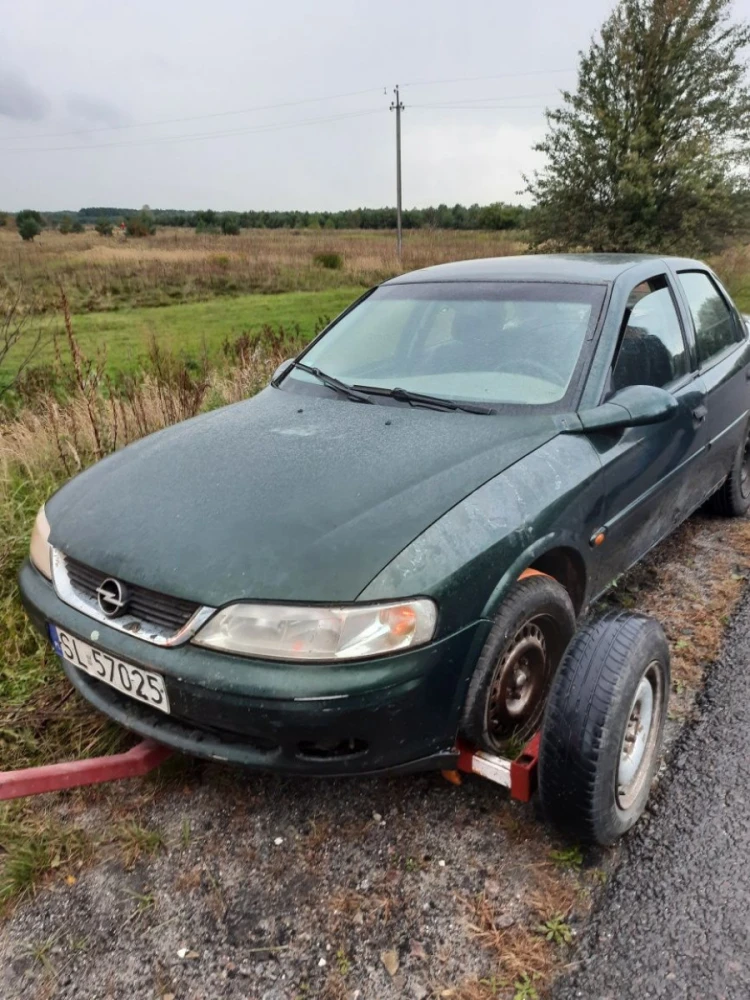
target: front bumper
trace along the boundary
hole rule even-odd
[[[102,625],[59,600],[51,584],[26,561],[18,577],[23,602],[36,627],[47,636],[50,621],[122,660],[158,671],[164,677],[173,713],[168,716],[121,694],[64,662],[62,666],[74,687],[97,708],[130,730],[184,752],[270,771],[325,776],[454,767],[457,757],[454,747],[461,707],[471,672],[489,628],[489,622],[477,621],[452,635],[420,649],[352,664],[299,665],[249,659],[213,652],[188,644],[167,650]]]

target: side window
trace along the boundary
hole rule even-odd
[[[741,338],[733,316],[725,300],[708,274],[698,271],[680,272],[678,276],[689,305],[696,332],[696,342],[699,362],[702,364]]]
[[[689,369],[688,358],[677,311],[665,277],[660,276],[641,283],[634,288],[629,298],[624,321],[625,325],[612,376],[613,392],[634,385],[647,385],[663,387],[685,375]]]

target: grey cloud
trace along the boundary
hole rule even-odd
[[[0,117],[5,117],[20,121],[39,121],[44,117],[50,103],[43,93],[17,73],[9,71],[0,71]]]
[[[80,95],[72,95],[66,102],[67,110],[77,118],[88,124],[110,127],[120,126],[129,122],[129,116],[115,105],[109,102],[90,98]]]

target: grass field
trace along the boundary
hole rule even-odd
[[[169,306],[128,308],[116,311],[74,314],[73,323],[77,340],[88,356],[95,357],[100,354],[106,358],[106,369],[113,378],[122,373],[134,373],[140,369],[151,345],[155,341],[164,349],[184,359],[195,359],[205,352],[212,363],[218,362],[223,344],[247,332],[253,339],[265,327],[280,328],[304,340],[310,339],[328,320],[333,318],[363,292],[361,287],[346,286],[314,292],[288,292],[276,294],[247,294]],[[63,333],[62,318],[54,314],[38,318],[35,324],[45,332],[45,339],[34,358],[34,366],[49,364],[56,357],[51,332]],[[0,367],[0,378],[11,375],[17,359],[24,353],[20,343]]]
[[[59,285],[64,287],[74,313],[171,304],[254,292],[321,291],[338,287],[367,287],[399,272],[449,260],[522,252],[525,245],[518,233],[421,230],[405,233],[403,261],[397,259],[394,233],[386,231],[270,230],[243,230],[239,236],[200,235],[185,229],[161,229],[153,236],[135,240],[118,234],[107,238],[90,231],[75,236],[47,230],[32,243],[23,243],[14,231],[0,229],[0,301],[5,287],[22,279],[28,303],[37,310],[55,312],[59,306]],[[338,255],[337,267],[325,267],[316,257],[330,252]]]

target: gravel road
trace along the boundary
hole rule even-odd
[[[698,723],[685,731],[675,752],[668,777],[655,798],[649,822],[640,825],[628,841],[623,858],[586,931],[578,957],[582,966],[553,991],[554,1000],[649,1000],[653,999],[748,1000],[750,987],[750,594],[746,594],[729,628],[722,657],[711,672],[701,702]]]

